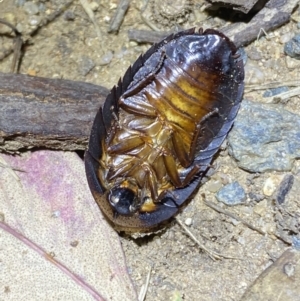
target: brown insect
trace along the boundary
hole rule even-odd
[[[112,89],[103,106],[98,112],[93,125],[88,148],[85,157],[86,172],[90,188],[98,205],[111,223],[119,230],[134,231],[146,231],[155,228],[175,215],[198,186],[212,158],[224,140],[233,123],[242,97],[244,73],[242,60],[240,59],[234,44],[220,32],[210,29],[206,31],[191,29],[170,36],[153,46],[128,69],[124,76],[123,81],[119,81],[118,86]]]

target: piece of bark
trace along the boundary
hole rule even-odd
[[[221,29],[221,31],[232,39],[238,48],[239,47],[248,44],[259,37],[262,29],[266,32],[273,30],[278,27],[286,23],[290,20],[292,12],[298,4],[298,0],[270,0],[263,9],[258,12],[248,23],[242,23],[242,22],[230,25]]]
[[[69,150],[85,150],[93,120],[99,107],[103,104],[106,97],[109,92],[106,88],[87,83],[67,80],[32,77],[24,75],[8,74],[0,73],[0,151],[12,153],[16,152],[21,149],[29,149],[35,147],[40,147],[52,149]]]
[[[240,47],[248,44],[260,37],[261,31],[262,29],[266,32],[273,30],[278,27],[286,23],[290,20],[292,12],[298,4],[298,0],[270,0],[263,9],[262,9],[252,18],[250,22],[246,23],[241,22],[232,24],[228,26],[218,29],[225,34],[234,41],[237,47]],[[160,41],[162,36],[168,35],[167,31],[158,33],[153,31],[141,31],[132,29],[128,34],[130,39],[133,40],[152,43]]]
[[[219,7],[223,7],[232,9],[247,14],[254,6],[258,5],[257,10],[259,10],[265,4],[266,0],[221,0],[223,1],[217,0],[207,0],[209,6],[207,6],[208,9],[213,8],[215,9]]]
[[[139,43],[156,43],[160,41],[164,38],[171,34],[172,34],[172,32],[160,31],[160,32],[149,30],[141,30],[131,29],[129,30],[128,31],[128,36],[129,40],[133,40],[138,42]]]

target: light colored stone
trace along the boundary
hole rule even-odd
[[[271,196],[275,191],[282,180],[283,179],[283,175],[279,175],[273,174],[275,175],[271,175],[265,182],[262,190],[264,195],[267,196]]]

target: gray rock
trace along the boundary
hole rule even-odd
[[[252,172],[262,172],[275,170],[282,171],[291,171],[294,159],[300,157],[300,116],[292,113],[286,110],[281,106],[277,105],[254,103],[243,99],[241,108],[234,124],[233,128],[228,137],[229,152],[237,161],[239,167]]]
[[[15,4],[17,7],[22,6],[25,4],[26,0],[15,0]]]
[[[287,195],[291,189],[294,183],[294,176],[291,174],[287,174],[284,178],[280,184],[274,197],[275,202],[276,202],[280,205],[282,205],[285,201],[285,199]]]
[[[39,3],[38,8],[40,13],[41,12],[45,12],[47,8],[45,4],[43,3]]]
[[[40,16],[34,15],[32,15],[28,17],[28,23],[32,26],[37,26],[35,27],[39,26],[42,20],[42,17]]]
[[[75,13],[73,11],[69,10],[65,11],[65,12],[63,16],[66,21],[71,21],[75,20]]]
[[[82,56],[80,61],[79,64],[79,72],[84,76],[86,76],[95,66],[95,65],[94,61],[90,58],[86,56]]]
[[[286,92],[290,89],[286,86],[282,86],[282,87],[273,88],[265,91],[263,94],[263,97],[269,97],[277,95],[284,92]]]
[[[300,59],[300,34],[296,34],[291,40],[285,44],[284,48],[284,52],[291,57],[296,59]]]
[[[262,55],[261,52],[259,52],[255,46],[253,46],[249,48],[247,53],[249,58],[252,60],[256,61],[260,61],[262,59]]]
[[[292,237],[292,244],[293,248],[294,248],[299,251],[300,251],[300,237],[295,235],[293,236]]]
[[[39,10],[38,5],[33,2],[29,1],[30,2],[25,2],[24,5],[24,10],[25,10],[27,14],[32,15],[38,14],[39,12]]]
[[[99,65],[102,66],[109,64],[113,58],[113,52],[109,50],[110,51],[108,51],[101,57],[99,61]]]
[[[243,203],[246,199],[246,195],[244,190],[242,186],[237,182],[233,182],[233,183],[228,184],[221,189],[219,191],[216,196],[217,200],[231,206],[236,205]]]
[[[264,195],[258,193],[250,192],[249,192],[248,196],[252,202],[253,201],[254,201],[258,203],[259,202],[263,200],[264,199]]]

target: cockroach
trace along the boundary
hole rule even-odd
[[[93,195],[104,214],[117,230],[147,232],[161,226],[179,211],[199,185],[213,157],[224,140],[232,125],[239,108],[244,88],[244,72],[243,63],[238,54],[235,45],[222,33],[212,29],[202,30],[190,29],[169,36],[153,46],[128,69],[123,78],[111,91],[102,107],[98,111],[92,127],[88,148],[84,158],[88,182]]]

